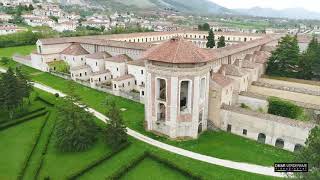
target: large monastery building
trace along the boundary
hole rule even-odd
[[[245,112],[237,106],[241,102],[264,105],[265,101],[244,96],[243,93],[247,92],[253,82],[258,81],[266,68],[267,61],[282,35],[276,35],[270,36],[258,34],[216,32],[216,39],[225,36],[227,46],[219,49],[209,49],[205,48],[207,40],[207,32],[185,31],[178,31],[174,32],[163,32],[141,33],[114,35],[43,39],[39,39],[37,43],[37,50],[26,58],[16,57],[15,60],[43,71],[52,72],[50,63],[57,61],[65,61],[70,67],[70,74],[69,78],[90,87],[110,93],[139,101],[145,104],[145,128],[149,131],[166,136],[173,139],[195,139],[204,131],[208,129],[219,129],[264,142],[273,145],[282,143],[282,148],[292,151],[304,144],[310,130],[314,125],[310,123],[303,123],[285,118]]]

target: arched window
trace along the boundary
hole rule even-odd
[[[262,133],[259,133],[257,141],[260,143],[263,143],[264,144],[266,139],[266,135]]]
[[[304,147],[300,144],[296,144],[294,148],[294,152],[298,152],[302,150],[303,148]]]
[[[279,139],[276,140],[275,145],[275,146],[279,148],[283,148],[284,146],[284,140],[279,138]]]

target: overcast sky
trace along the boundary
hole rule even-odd
[[[272,8],[276,9],[295,8],[297,7],[304,8],[311,11],[320,12],[320,0],[210,0],[218,4],[228,8],[248,8],[257,6],[262,7]]]

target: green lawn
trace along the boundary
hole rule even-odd
[[[169,180],[174,180],[178,179],[181,180],[185,179],[189,179],[189,178],[177,171],[173,170],[169,168],[165,165],[154,160],[150,158],[146,158],[140,162],[137,166],[132,169],[125,175],[120,179],[126,180],[133,179],[155,180],[160,180],[164,179]],[[148,174],[145,173],[148,172]]]
[[[6,48],[0,48],[0,57],[11,57],[16,54],[23,55],[28,55],[37,48],[36,47],[35,45],[29,45],[27,46],[10,47]]]
[[[44,116],[42,116],[31,121],[0,131],[0,165],[1,163],[0,170],[0,179],[8,180],[15,179],[20,171],[22,167],[23,162],[25,161],[26,157],[32,148],[32,144],[35,140],[37,134],[40,129],[41,125],[43,124]]]

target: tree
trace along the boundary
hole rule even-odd
[[[304,79],[309,80],[313,78],[313,70],[312,72],[313,66],[314,58],[312,54],[310,53],[304,52],[300,55],[299,59],[297,71],[297,78],[302,79]]]
[[[215,44],[215,36],[212,29],[210,29],[209,34],[207,38],[208,41],[206,45],[208,49],[209,48],[214,48]]]
[[[32,91],[32,84],[29,82],[31,82],[28,76],[22,73],[20,69],[18,67],[16,70],[17,81],[18,85],[17,83],[18,94],[19,93],[18,95],[23,98],[29,98],[30,95]],[[29,102],[30,104],[30,101]]]
[[[209,31],[210,29],[210,25],[208,23],[204,23],[202,26],[202,30],[205,31]]]
[[[314,35],[312,39],[310,42],[306,51],[306,52],[308,55],[309,61],[313,62],[312,63],[312,72],[314,77],[320,77],[320,45],[316,37]]]
[[[281,39],[278,45],[276,50],[272,52],[272,54],[268,61],[267,74],[272,75],[285,76],[289,76],[293,77],[297,75],[296,74],[298,66],[299,58],[299,48],[297,38],[296,36],[293,37],[289,35],[287,35]]]
[[[6,65],[10,62],[11,58],[7,57],[2,57],[0,62],[5,65]]]
[[[225,47],[226,43],[225,45],[225,38],[226,37],[222,36],[220,38],[217,46],[218,48]]]
[[[6,73],[3,74],[1,80],[2,78],[2,83],[0,84],[4,87],[2,87],[3,95],[3,100],[2,107],[9,112],[10,119],[14,118],[13,117],[14,110],[20,106],[22,104],[23,100],[23,96],[21,96],[20,89],[18,85],[18,80],[11,68],[9,68]]]
[[[58,107],[58,111],[57,122],[55,132],[56,139],[55,140],[55,145],[58,150],[62,152],[79,152],[87,150],[94,145],[97,140],[97,136],[100,131],[94,120],[95,120],[92,114],[86,111],[87,107],[79,102],[74,99],[76,98],[70,97],[66,97]]]
[[[198,30],[201,31],[209,31],[210,29],[210,25],[207,23],[202,24],[204,25],[199,24],[201,25],[198,25]]]
[[[296,157],[296,162],[307,162],[309,167],[309,172],[307,173],[295,173],[294,175],[299,179],[312,180],[316,180],[320,179],[320,127],[318,126],[317,126],[310,131],[308,139],[306,141],[306,146],[299,151]]]
[[[126,127],[123,122],[123,120],[120,109],[117,106],[114,100],[112,99],[108,99],[106,105],[107,103],[107,110],[106,115],[109,119],[108,123],[107,121],[106,134],[106,139],[107,143],[112,149],[116,149],[124,143],[127,142],[127,136],[126,131],[127,133]]]

